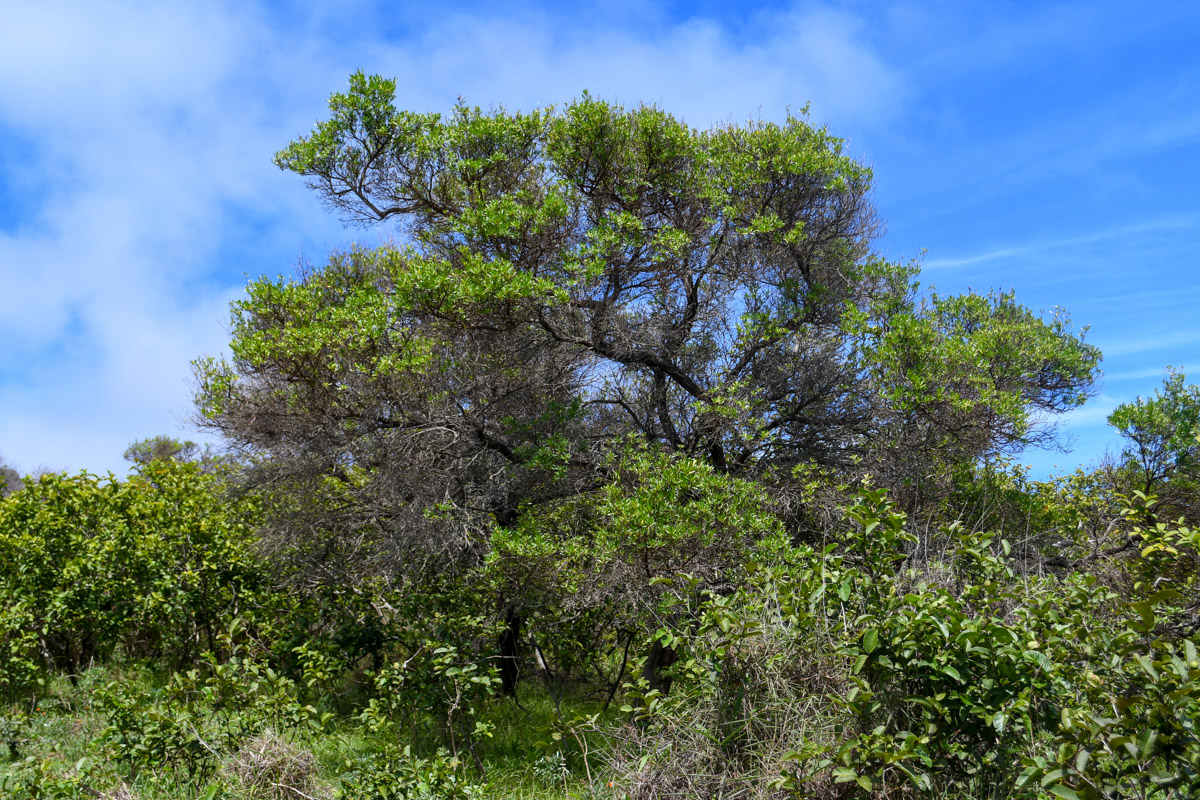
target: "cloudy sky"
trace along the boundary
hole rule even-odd
[[[1092,462],[1119,444],[1104,419],[1115,404],[1153,392],[1167,365],[1200,367],[1200,4],[1163,0],[1132,13],[1129,3],[798,2],[726,3],[462,4],[447,12],[422,3],[64,2],[7,2],[0,32],[0,455],[21,469],[125,470],[121,454],[132,440],[160,434],[191,436],[190,360],[225,348],[228,306],[252,276],[284,274],[352,240],[378,241],[386,232],[343,229],[295,177],[272,167],[271,155],[322,117],[327,99],[356,68],[398,79],[398,105],[421,111],[446,111],[460,95],[471,104],[524,109],[567,101],[585,90],[611,101],[658,104],[696,127],[757,117],[777,119],[808,104],[812,119],[848,139],[851,152],[875,169],[877,204],[889,227],[878,248],[892,259],[923,258],[923,282],[946,292],[1013,288],[1024,304],[1045,311],[1062,305],[1105,353],[1105,376],[1095,400],[1067,420],[1073,451],[1026,454],[1038,475]]]

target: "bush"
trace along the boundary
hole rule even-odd
[[[225,500],[216,476],[203,474],[195,463],[151,462],[126,482],[89,475],[45,475],[0,502],[0,594],[7,607],[0,622],[0,683],[26,680],[11,671],[26,659],[30,635],[54,667],[75,675],[93,661],[121,649],[128,655],[161,658],[174,665],[186,665],[200,650],[214,648],[217,635],[234,615],[254,612],[262,582],[250,551],[254,502]]]
[[[612,766],[630,797],[889,795],[916,792],[953,796],[1100,798],[1127,796],[1136,785],[1139,797],[1182,798],[1197,792],[1198,663],[1194,641],[1179,635],[1194,601],[1194,578],[1157,562],[1170,546],[1175,566],[1191,541],[1188,529],[1131,528],[1135,559],[1095,564],[1107,573],[1122,569],[1130,575],[1121,592],[1085,571],[1040,577],[1016,574],[1011,548],[1002,537],[953,525],[941,532],[943,558],[923,562],[904,518],[879,491],[867,490],[846,514],[850,526],[820,553],[802,548],[751,572],[747,583],[728,594],[702,593],[691,614],[661,613],[660,619],[688,621],[660,629],[657,635],[679,651],[669,695],[643,682],[626,687],[631,725],[610,730]],[[682,575],[668,582],[677,603],[696,602],[695,582]]]
[[[109,722],[100,739],[107,757],[124,764],[132,774],[169,772],[185,776],[197,785],[207,777],[221,760],[229,758],[267,730],[284,731],[325,722],[316,718],[315,709],[299,704],[295,683],[250,654],[231,636],[224,636],[220,644],[231,654],[223,663],[212,653],[205,653],[198,667],[172,676],[161,690],[133,687],[114,681],[97,694],[99,708],[108,715]]]
[[[464,764],[441,748],[430,758],[420,758],[412,754],[410,747],[389,746],[382,750],[373,751],[359,758],[343,776],[338,796],[347,800],[474,800],[485,797],[486,787],[471,781],[464,776]]]

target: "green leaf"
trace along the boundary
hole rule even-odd
[[[1084,800],[1084,798],[1079,792],[1065,784],[1060,783],[1053,786],[1049,789],[1050,793],[1064,800]]]
[[[1138,738],[1138,743],[1142,758],[1152,755],[1156,747],[1159,736],[1158,730],[1145,730]]]
[[[1139,655],[1136,659],[1139,664],[1148,675],[1156,681],[1159,680],[1159,675],[1157,670],[1149,659],[1143,655]]]
[[[865,653],[869,654],[877,648],[879,643],[879,635],[877,629],[868,629],[863,635],[862,648]]]
[[[846,783],[852,781],[857,781],[858,777],[858,773],[852,767],[838,767],[833,770],[834,783]]]
[[[1022,787],[1037,776],[1041,772],[1042,767],[1035,764],[1026,767],[1019,775],[1014,783],[1014,788],[1018,789]]]
[[[1053,667],[1053,663],[1047,655],[1037,650],[1027,650],[1023,653],[1025,659],[1033,662],[1037,665],[1044,671],[1051,671]]]
[[[1156,619],[1152,603],[1146,600],[1136,602],[1130,605],[1139,615],[1144,626],[1148,629],[1154,626]]]
[[[1056,769],[1046,774],[1041,780],[1041,787],[1046,788],[1059,783],[1065,776],[1067,772],[1065,769]]]

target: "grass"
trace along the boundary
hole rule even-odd
[[[320,800],[336,797],[341,778],[375,745],[354,714],[342,714],[320,731],[305,728],[279,734],[268,732],[259,740],[245,743],[239,753],[224,753],[215,768],[197,779],[183,771],[147,766],[137,772],[107,757],[100,739],[109,719],[94,701],[97,690],[110,683],[154,690],[164,677],[153,669],[120,663],[93,667],[74,684],[62,676],[54,677],[21,723],[20,757],[0,751],[0,794],[16,797],[103,797],[112,800],[268,800],[280,792],[266,777],[274,770],[304,784],[303,794]],[[509,698],[493,698],[476,717],[491,733],[477,738],[476,751],[486,773],[487,797],[502,800],[553,800],[599,796],[589,790],[587,774],[593,775],[593,789],[603,787],[603,743],[595,732],[578,730],[578,740],[559,720],[553,700],[541,685],[531,682],[522,686],[519,706]],[[602,714],[602,701],[591,695],[568,692],[561,705],[567,720],[599,715],[608,722],[615,722],[620,714],[612,708]],[[444,744],[427,735],[405,742],[416,756],[430,758]],[[459,752],[460,770],[472,781],[481,780],[473,759],[464,749]],[[303,800],[299,792],[283,792],[296,800]]]

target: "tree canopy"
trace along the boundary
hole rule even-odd
[[[898,487],[930,473],[914,457],[959,463],[1038,440],[1048,416],[1082,404],[1092,384],[1100,354],[1060,314],[1047,321],[1004,294],[944,297],[919,291],[916,265],[888,263],[870,249],[881,228],[871,198],[871,172],[846,154],[843,141],[799,117],[696,130],[656,107],[623,108],[586,95],[563,106],[522,113],[458,106],[446,117],[395,109],[394,82],[357,73],[347,93],[332,96],[329,119],[276,155],[276,164],[303,176],[327,204],[353,224],[395,223],[395,242],[341,253],[296,278],[256,279],[233,309],[231,361],[198,361],[198,403],[204,422],[260,457],[260,475],[323,486],[338,497],[307,506],[329,526],[370,532],[410,559],[481,553],[493,524],[511,524],[520,509],[599,487],[606,454],[629,435],[736,476],[779,483],[803,464],[876,471]]]

